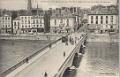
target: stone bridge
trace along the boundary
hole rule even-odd
[[[34,58],[29,58],[25,60],[23,64],[16,68],[17,67],[10,68],[12,69],[14,70],[9,71],[9,70],[2,75],[0,76],[5,77],[65,77],[65,73],[66,75],[67,71],[69,71],[73,69],[75,69],[79,66],[77,62],[81,59],[82,55],[84,52],[83,50],[86,39],[86,34],[84,33],[75,33],[71,34],[66,37],[68,41],[63,41],[63,38],[62,38],[50,45],[43,49],[41,53],[36,53],[38,54],[33,57]]]

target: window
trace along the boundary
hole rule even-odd
[[[30,21],[27,22],[30,24]]]
[[[40,25],[37,25],[37,29],[38,27]]]
[[[103,24],[103,16],[101,16],[101,24]]]
[[[98,24],[98,16],[96,16],[96,24]]]
[[[96,24],[98,24],[98,20],[96,20]]]
[[[23,17],[20,18],[23,19]]]
[[[113,26],[109,27],[112,28],[113,28]]]
[[[56,26],[56,18],[54,22],[55,24]]]
[[[96,16],[96,19],[98,19],[98,16]]]
[[[106,16],[106,24],[108,24],[108,16]]]
[[[15,27],[16,26],[16,22],[14,22]]]
[[[93,16],[91,16],[91,23],[93,23]]]
[[[7,17],[4,18],[7,20]]]

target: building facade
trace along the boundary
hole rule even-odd
[[[50,31],[53,32],[58,33],[56,32],[68,31],[66,32],[70,31],[74,31],[75,21],[76,17],[75,19],[75,16],[69,15],[65,16],[59,15],[61,16],[52,16],[50,19]]]
[[[21,33],[26,33],[31,32],[32,22],[31,18],[32,20],[32,15],[23,15],[21,16],[20,17],[20,25]]]
[[[5,14],[1,16],[0,19],[0,33],[3,34],[11,34],[13,29],[12,26],[12,16],[8,14]]]
[[[118,22],[117,18],[118,20],[117,16],[119,15],[113,14],[88,14],[88,21],[89,29],[94,30],[94,31],[103,33],[103,32],[116,31],[114,30],[118,29],[118,23],[116,22]]]
[[[13,33],[15,34],[19,34],[21,30],[20,29],[20,18],[18,16],[17,18],[13,20]]]
[[[13,20],[13,30],[14,34],[20,34],[33,33],[38,33],[36,32],[40,33],[38,32],[44,32],[44,16],[34,15],[35,16],[31,15],[23,15],[25,16],[20,16]]]
[[[35,15],[37,16],[33,16],[31,20],[32,22],[31,27],[32,25],[31,30],[31,32],[35,33],[36,32],[40,33],[38,32],[44,32],[44,16]]]

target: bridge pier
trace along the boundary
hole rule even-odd
[[[80,46],[79,53],[84,54],[85,52],[85,47],[84,46],[86,45],[84,44],[85,42]]]
[[[75,53],[75,55],[73,59],[72,66],[76,66],[74,67],[78,68],[82,57],[83,56],[77,53]]]
[[[73,57],[72,58],[70,62],[69,60],[69,65],[67,65],[63,71],[57,76],[54,77],[69,77],[68,74],[69,76],[70,72],[75,72],[76,70],[76,68],[78,68],[80,64],[82,58],[82,54],[81,53],[77,53],[77,51]]]

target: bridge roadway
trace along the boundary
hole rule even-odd
[[[34,60],[30,60],[28,61],[30,62],[26,63],[15,70],[6,76],[7,77],[44,77],[45,71],[48,75],[48,77],[55,77],[56,73],[58,73],[58,71],[63,64],[69,56],[73,50],[76,46],[81,40],[83,38],[80,33],[75,33],[71,35],[68,36],[71,36],[75,41],[75,37],[79,38],[78,39],[76,42],[76,44],[72,45],[69,41],[67,46],[65,43],[63,43],[60,41],[55,45],[54,46],[50,48],[45,50],[44,53],[41,53],[34,58],[32,59]],[[81,39],[80,37],[81,35]]]

